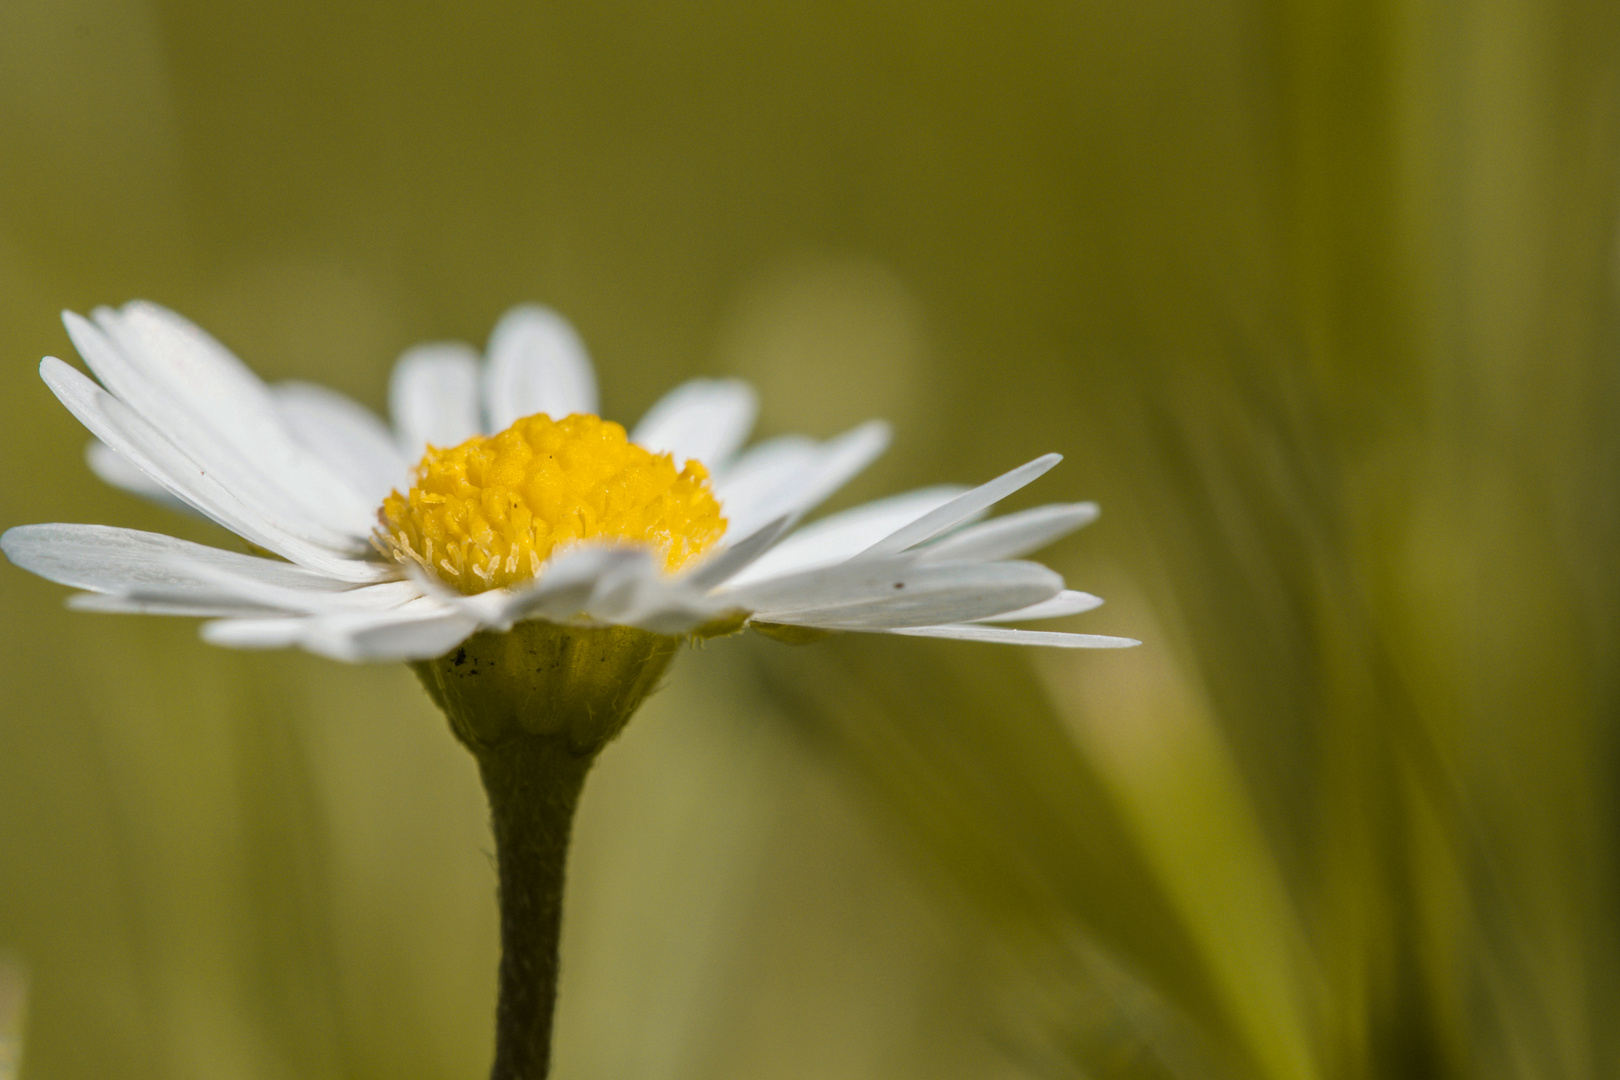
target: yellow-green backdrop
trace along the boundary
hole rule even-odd
[[[227,540],[98,484],[82,464],[85,435],[34,375],[42,354],[72,355],[55,313],[146,296],[194,317],[268,377],[319,379],[380,408],[391,360],[422,338],[481,339],[507,305],[541,300],[573,318],[597,359],[607,414],[629,420],[682,377],[734,373],[762,388],[762,430],[829,434],[876,414],[895,422],[896,447],[843,500],[940,480],[977,481],[1050,449],[1068,461],[1018,502],[1097,498],[1102,521],[1047,553],[1051,564],[1110,604],[1066,627],[1144,638],[1134,653],[1036,655],[954,643],[850,637],[802,648],[727,639],[687,657],[590,780],[572,864],[557,1075],[583,1078],[1602,1077],[1620,1071],[1616,647],[1620,647],[1620,352],[1615,316],[1620,10],[1600,0],[1153,0],[1102,2],[317,3],[312,0],[4,0],[0,24],[0,523],[99,521]],[[0,1042],[17,1029],[29,1079],[467,1078],[488,1060],[495,949],[489,844],[474,769],[405,670],[205,648],[185,622],[67,613],[60,588],[0,566],[0,955]]]

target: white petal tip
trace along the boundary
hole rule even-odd
[[[892,425],[887,421],[880,419],[871,419],[857,426],[854,431],[859,432],[885,446],[891,441],[893,433]]]
[[[1139,640],[1110,636],[1010,629],[972,624],[944,624],[922,627],[895,628],[886,632],[903,635],[1038,647],[1075,648],[1130,648],[1141,644]]]
[[[264,650],[286,648],[298,643],[301,629],[301,620],[285,619],[222,619],[203,623],[199,630],[199,637],[206,643],[223,647],[251,650]]]
[[[525,323],[539,323],[548,327],[557,326],[566,327],[571,333],[574,329],[568,319],[551,307],[534,302],[523,302],[508,308],[497,321],[495,334],[504,327],[509,329],[516,324]]]
[[[555,309],[536,303],[523,303],[508,309],[498,320],[491,332],[486,349],[492,354],[501,347],[529,335],[538,336],[539,342],[554,348],[559,347],[584,351],[584,346],[577,331],[569,320]]]

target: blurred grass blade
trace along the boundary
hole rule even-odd
[[[21,1066],[28,994],[28,982],[26,973],[20,963],[0,955],[0,1080],[17,1080]]]
[[[1302,1069],[1275,1071],[1251,1053],[1248,1040],[1232,1028],[1226,1003],[1196,940],[1118,811],[1112,793],[1081,755],[1020,657],[980,658],[966,679],[947,650],[880,640],[832,643],[784,655],[758,650],[775,691],[792,706],[806,736],[839,764],[884,816],[899,823],[902,842],[933,878],[966,903],[964,933],[985,937],[1029,979],[1044,971],[1048,1005],[1038,1011],[1058,1019],[1035,1041],[1049,1052],[1064,1046],[1073,1066],[1130,1060],[1157,1062],[1144,1075],[1310,1075]],[[1103,1002],[1107,1024],[1080,1020],[1097,1015]],[[1135,988],[1115,997],[1107,986]],[[1052,981],[1054,964],[1067,974]]]
[[[1066,655],[1039,657],[1039,669],[1081,743],[1117,799],[1127,823],[1208,966],[1234,1029],[1265,1076],[1278,1080],[1307,1080],[1322,1075],[1316,1055],[1313,1012],[1322,990],[1307,980],[1311,965],[1305,931],[1298,921],[1271,849],[1250,804],[1245,787],[1205,704],[1171,660],[1163,632],[1149,635],[1156,642],[1106,664]]]

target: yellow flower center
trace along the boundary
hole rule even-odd
[[[580,413],[555,421],[539,413],[519,420],[500,434],[475,437],[447,450],[430,447],[416,469],[409,493],[392,492],[379,511],[379,540],[393,559],[420,564],[463,593],[472,594],[538,577],[546,560],[559,549],[584,540],[649,545],[662,553],[664,571],[671,572],[718,541],[726,527],[703,465],[692,459],[678,472],[669,454],[654,454],[629,442],[623,426]]]

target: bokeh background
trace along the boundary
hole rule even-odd
[[[608,414],[626,421],[689,375],[739,374],[763,390],[762,431],[828,435],[874,415],[895,421],[895,448],[834,505],[915,484],[981,480],[1049,449],[1068,461],[1015,502],[1096,498],[1104,517],[1046,560],[1110,604],[1067,628],[1143,638],[1132,653],[1045,653],[854,635],[796,649],[749,637],[688,654],[590,780],[571,866],[557,1075],[584,1079],[1594,1077],[1620,1075],[1620,670],[1620,341],[1616,334],[1620,9],[1602,0],[1029,0],[332,4],[307,0],[4,0],[0,7],[0,522],[100,521],[229,541],[96,483],[82,464],[85,435],[36,378],[41,355],[72,356],[56,312],[146,296],[194,317],[269,378],[319,379],[380,408],[390,362],[416,340],[483,337],[507,305],[536,299],[568,313],[594,351]],[[487,1068],[495,956],[490,847],[475,770],[406,670],[206,648],[187,622],[66,613],[60,588],[0,566],[0,955],[0,1072],[19,1039],[27,1079],[464,1078]]]

